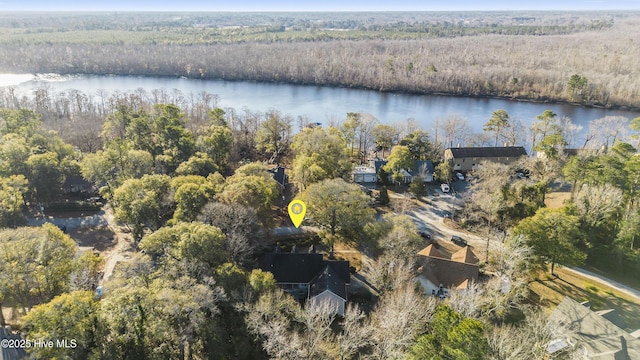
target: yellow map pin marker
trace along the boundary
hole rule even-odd
[[[295,227],[298,228],[301,224],[305,216],[306,210],[306,206],[304,202],[300,200],[294,200],[289,203],[288,208],[288,212],[291,219]]]

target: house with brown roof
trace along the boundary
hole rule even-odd
[[[447,293],[448,289],[462,290],[467,288],[472,283],[477,281],[479,272],[479,260],[468,245],[449,256],[445,255],[432,244],[417,252],[421,257],[421,271],[418,279],[427,294],[438,295]]]
[[[465,147],[449,148],[445,150],[444,156],[446,161],[450,161],[454,171],[463,171],[463,172],[475,170],[481,162],[486,161],[501,163],[507,165],[515,163],[523,157],[527,156],[526,150],[521,146],[515,146],[511,147]]]

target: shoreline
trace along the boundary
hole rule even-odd
[[[586,104],[551,98],[546,97],[537,99],[535,98],[485,94],[469,94],[453,93],[438,91],[430,91],[392,90],[379,89],[358,85],[322,83],[310,83],[299,81],[277,81],[261,79],[231,78],[188,76],[177,74],[130,74],[108,73],[97,73],[59,72],[57,73],[34,73],[34,78],[37,79],[39,75],[78,76],[112,76],[135,77],[177,79],[183,78],[193,80],[209,80],[231,82],[252,82],[265,84],[290,85],[332,88],[340,88],[362,90],[377,92],[383,94],[400,94],[422,96],[429,96],[431,95],[463,98],[492,99],[520,102],[541,104],[568,105],[578,107],[612,110],[633,111],[640,111],[640,104],[637,106],[633,106],[613,104],[606,105],[600,104]]]

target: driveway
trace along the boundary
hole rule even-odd
[[[408,213],[407,214],[415,223],[419,231],[424,231],[430,233],[433,239],[443,242],[449,242],[452,235],[456,235],[466,239],[471,246],[478,257],[483,257],[486,250],[486,239],[474,234],[468,232],[455,230],[450,228],[444,224],[444,218],[452,215],[461,210],[462,204],[461,196],[457,193],[445,194],[436,189],[436,196],[428,196],[429,205],[420,201],[418,206],[415,210]]]
[[[101,211],[94,215],[78,217],[40,217],[36,218],[30,217],[26,220],[29,226],[40,226],[46,223],[51,223],[59,227],[66,227],[67,231],[69,231],[81,227],[90,227],[107,226],[108,224],[103,211]]]

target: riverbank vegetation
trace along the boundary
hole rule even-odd
[[[632,36],[640,26],[640,16],[634,13],[450,13],[276,14],[183,14],[173,17],[148,14],[94,14],[90,16],[70,15],[54,19],[47,15],[0,16],[0,50],[0,71],[9,72],[175,76],[341,86],[416,93],[442,93],[470,96],[485,96],[544,101],[559,101],[590,105],[639,108],[640,70],[635,60],[640,54],[640,50]]]

